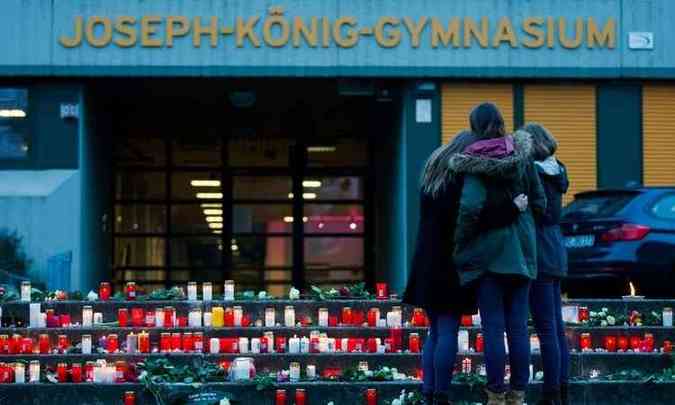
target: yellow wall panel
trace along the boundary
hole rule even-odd
[[[456,135],[459,131],[470,128],[469,119],[469,114],[474,106],[483,102],[492,102],[496,104],[502,112],[504,118],[507,131],[511,131],[513,127],[513,84],[471,83],[447,83],[442,86],[442,142],[446,143]]]
[[[644,184],[650,186],[675,186],[675,85],[651,84],[643,87],[643,172]]]
[[[597,188],[596,119],[596,102],[595,85],[586,85],[566,84],[564,85],[526,85],[524,91],[524,122],[535,122],[539,123],[548,129],[558,141],[559,145],[557,156],[567,167],[570,180],[570,188],[564,201],[569,202],[575,193],[583,191],[593,190]]]

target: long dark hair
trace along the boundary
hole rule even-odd
[[[448,165],[451,157],[456,154],[462,152],[465,148],[479,139],[470,130],[462,130],[450,142],[439,147],[433,152],[427,160],[423,169],[420,181],[421,191],[435,198],[446,186],[450,179],[450,174]]]
[[[472,132],[482,139],[488,139],[501,137],[506,135],[504,120],[500,111],[494,103],[489,102],[485,102],[474,107],[470,114],[469,119]]]

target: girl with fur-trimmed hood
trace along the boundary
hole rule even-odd
[[[511,136],[506,134],[502,116],[495,104],[483,103],[474,108],[470,115],[471,128],[482,140],[471,145],[450,160],[450,169],[457,175],[463,175],[464,179],[459,205],[454,238],[454,259],[460,282],[465,286],[476,282],[485,344],[485,358],[488,377],[488,405],[518,405],[523,403],[529,378],[530,347],[527,321],[529,312],[528,299],[530,282],[537,277],[536,235],[534,217],[543,213],[546,206],[546,197],[532,162],[532,139],[527,132],[517,131]],[[491,195],[517,195],[522,193],[529,197],[529,207],[512,224],[488,230],[480,215]],[[508,339],[511,376],[508,393],[504,381],[506,355],[503,340],[504,331]]]
[[[426,404],[444,405],[449,403],[449,389],[457,351],[457,337],[462,314],[472,314],[476,312],[475,290],[461,287],[452,260],[452,245],[463,176],[454,176],[449,168],[450,158],[480,139],[469,131],[463,131],[449,143],[436,149],[428,159],[422,172],[420,190],[420,216],[416,246],[407,287],[403,296],[403,303],[425,308],[430,320],[430,330],[423,348],[422,363],[424,371],[423,392]],[[523,195],[513,198],[509,195],[489,196],[489,204],[482,212],[482,220],[490,229],[510,225],[527,206],[527,199]]]

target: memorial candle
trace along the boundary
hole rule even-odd
[[[71,366],[71,378],[73,383],[81,383],[82,381],[82,368],[80,363],[73,363]]]
[[[204,282],[202,286],[202,289],[203,301],[211,301],[212,299],[212,283],[210,282]]]
[[[591,350],[592,348],[592,341],[590,333],[582,333],[580,337],[580,348],[582,351],[585,350]]]
[[[95,362],[91,361],[87,361],[85,364],[84,369],[84,380],[87,382],[93,382],[94,380],[94,374]]]
[[[39,353],[42,354],[48,354],[50,351],[50,338],[48,334],[40,334],[39,337],[38,341],[38,345]]]
[[[195,332],[193,335],[194,352],[202,353],[204,350],[204,337],[202,332]]]
[[[284,389],[278,389],[276,390],[275,399],[275,405],[286,405],[286,390]]]
[[[215,327],[223,327],[224,325],[224,308],[220,307],[213,307],[212,310],[212,326]]]
[[[124,405],[136,405],[136,399],[135,392],[133,391],[126,391],[124,395]]]
[[[402,331],[401,327],[392,327],[394,328],[390,328],[390,338],[393,346],[392,349],[393,352],[397,352],[397,351],[401,350],[402,342]]]
[[[643,341],[643,345],[646,352],[651,352],[654,350],[655,342],[654,337],[652,333],[645,333]]]
[[[193,336],[191,332],[187,332],[183,334],[182,339],[182,348],[183,352],[189,353],[194,351],[194,341]]]
[[[329,313],[327,308],[319,308],[318,311],[318,326],[323,327],[328,327],[328,321]]]
[[[298,362],[291,362],[289,368],[289,376],[290,382],[294,383],[299,381],[301,372],[300,371],[300,363]]]
[[[417,333],[411,333],[409,336],[409,348],[410,352],[415,353],[419,353],[420,351],[420,341],[419,334]]]
[[[311,380],[315,379],[316,377],[316,366],[314,365],[307,365],[306,368],[306,377]]]
[[[223,320],[223,325],[226,327],[233,327],[234,325],[234,313],[233,308],[228,307],[224,309]]]
[[[245,337],[241,337],[238,339],[238,343],[239,353],[245,354],[249,352],[249,338]]]
[[[629,345],[628,338],[624,336],[619,336],[617,340],[617,345],[620,350],[625,351],[629,348]]]
[[[366,405],[377,405],[377,390],[372,388],[367,389],[365,396],[366,398]]]
[[[603,339],[604,343],[604,348],[609,352],[615,352],[617,349],[617,338],[614,336],[607,335],[606,337],[605,335]]]
[[[274,327],[276,322],[275,308],[273,307],[266,307],[265,310],[264,323],[265,327]]]
[[[103,301],[107,301],[110,299],[111,293],[111,287],[109,282],[101,282],[99,288],[99,299]]]
[[[286,327],[294,327],[295,325],[295,310],[293,306],[290,305],[285,307],[284,314],[284,323]]]
[[[347,326],[352,325],[352,309],[349,307],[343,307],[342,310],[342,315],[341,319],[342,323],[343,326]]]
[[[475,347],[476,352],[481,353],[484,351],[484,338],[482,333],[478,333],[476,336],[476,340]]]
[[[119,347],[118,344],[118,338],[117,334],[109,334],[106,340],[106,348],[108,353],[113,353],[117,352]]]
[[[188,315],[188,326],[191,327],[201,327],[202,325],[202,314],[200,309],[191,309]]]
[[[209,342],[209,352],[212,354],[216,354],[220,352],[220,340],[217,338],[211,338]]]
[[[93,308],[90,306],[83,306],[82,313],[82,327],[92,327],[93,325]]]
[[[640,340],[639,336],[631,336],[630,339],[630,348],[634,350],[639,350],[640,348],[641,342],[641,338]]]
[[[21,343],[20,352],[23,354],[32,354],[33,352],[33,342],[32,338],[28,337],[25,337],[21,339]]]
[[[30,281],[24,281],[21,283],[20,294],[20,300],[23,302],[30,302],[31,300],[31,285]]]
[[[145,312],[143,308],[132,308],[131,311],[131,320],[132,326],[137,327],[141,327],[145,326]]]
[[[92,339],[91,335],[82,335],[81,340],[81,346],[82,354],[91,354],[92,350]]]
[[[182,344],[181,333],[172,333],[171,336],[171,350],[174,351],[180,351],[181,349]]]
[[[293,354],[301,353],[300,352],[300,340],[297,336],[293,336],[288,339],[288,353]]]
[[[126,294],[126,299],[132,301],[136,299],[137,289],[136,291],[136,286],[135,282],[128,282],[126,285],[126,290],[125,288]]]
[[[165,318],[163,309],[161,308],[156,308],[155,311],[155,326],[160,328],[164,327],[164,322]]]
[[[124,361],[117,361],[115,364],[115,382],[118,383],[123,383],[125,382],[126,362]]]
[[[67,367],[65,363],[58,363],[57,366],[57,379],[59,383],[65,383],[67,380]]]
[[[18,362],[14,364],[14,382],[18,384],[22,384],[25,383],[26,372],[25,371],[25,365],[22,363]]]
[[[15,334],[8,339],[8,353],[11,354],[20,354],[21,347],[21,339],[22,339],[21,335]]]
[[[9,340],[8,335],[0,335],[0,354],[7,354],[8,352],[8,342]]]
[[[579,322],[584,322],[589,321],[590,317],[590,313],[588,307],[583,306],[579,308],[578,316]]]
[[[212,312],[208,312],[208,311],[203,313],[203,326],[206,327],[212,327]]]
[[[118,321],[119,327],[126,327],[128,326],[128,322],[129,314],[127,309],[125,308],[119,308],[118,311]]]
[[[132,354],[138,352],[138,335],[136,335],[132,332],[127,335],[126,340],[126,352]]]
[[[40,327],[41,313],[41,303],[29,303],[29,327],[33,328],[36,327]],[[0,320],[2,314],[1,307],[0,309]]]
[[[388,296],[388,288],[387,283],[376,283],[376,298],[379,300],[386,300]]]
[[[140,353],[149,353],[150,351],[150,342],[149,335],[147,332],[143,331],[139,333],[138,338],[138,349]]]
[[[62,354],[66,352],[69,347],[68,335],[59,335],[58,338],[57,343],[57,347],[60,353]]]
[[[189,281],[187,287],[187,299],[190,301],[197,301],[197,283],[192,281]]]
[[[286,337],[282,336],[276,336],[275,339],[275,348],[277,353],[284,353],[286,349]]]
[[[40,379],[40,363],[38,360],[34,360],[30,362],[29,367],[29,382],[32,383],[38,383]]]
[[[168,306],[169,307],[165,307],[163,312],[164,314],[164,327],[167,328],[172,328],[176,326],[176,314],[175,309],[174,307]]]
[[[243,308],[240,306],[234,306],[233,309],[233,323],[235,327],[240,327],[242,326],[243,312]]]
[[[223,300],[227,301],[231,301],[234,300],[235,289],[234,282],[233,280],[225,280],[224,285]]]
[[[367,322],[369,327],[377,327],[377,323],[380,318],[380,312],[379,308],[375,307],[369,309],[367,316]]]
[[[421,308],[414,308],[413,312],[412,321],[412,326],[421,327],[425,326],[425,317],[424,310]],[[464,317],[462,317],[462,320],[464,320]]]
[[[665,327],[672,327],[673,325],[673,311],[671,307],[664,307],[662,313],[662,325]]]
[[[46,312],[46,326],[50,328],[59,327],[60,324],[59,317],[55,315],[55,311],[52,309],[48,309],[44,312]]]
[[[295,390],[295,405],[305,405],[306,403],[306,393],[304,389],[299,388]]]
[[[166,353],[171,351],[171,334],[169,333],[161,333],[160,338],[160,350],[162,353]]]
[[[371,337],[367,339],[367,343],[366,345],[367,347],[367,351],[370,353],[375,353],[377,352],[378,344],[378,339],[373,337]]]

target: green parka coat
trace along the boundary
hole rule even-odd
[[[492,273],[517,276],[533,279],[537,277],[536,229],[533,215],[542,215],[546,207],[546,197],[532,160],[532,142],[530,134],[524,131],[517,131],[514,135],[514,152],[503,157],[497,158],[465,154],[457,154],[451,159],[450,166],[455,175],[465,175],[460,200],[454,239],[455,243],[454,258],[461,285],[466,285],[477,280],[487,273]],[[480,213],[486,205],[488,192],[492,195],[505,194],[507,198],[513,198],[522,193],[528,196],[529,203],[528,208],[510,225],[498,228],[492,228],[481,223]]]

